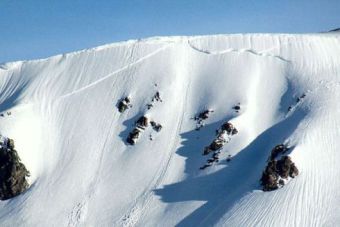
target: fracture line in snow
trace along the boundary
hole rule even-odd
[[[252,49],[237,49],[231,48],[221,51],[214,51],[204,50],[197,47],[190,42],[190,40],[188,40],[188,45],[193,49],[201,53],[215,55],[221,55],[223,54],[235,52],[236,53],[249,53],[257,56],[264,57],[269,57],[276,58],[280,60],[285,62],[290,63],[291,61],[284,58],[280,56],[266,53],[258,52]]]

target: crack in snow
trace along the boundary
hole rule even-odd
[[[219,51],[212,51],[201,49],[191,43],[189,39],[188,41],[188,44],[192,49],[201,53],[213,55],[220,55],[228,53],[248,53],[256,56],[265,57],[269,57],[276,58],[287,63],[290,63],[291,61],[284,58],[280,56],[276,55],[268,54],[269,53],[258,52],[252,49],[239,49],[229,48],[225,50]]]

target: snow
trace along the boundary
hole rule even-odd
[[[16,198],[0,202],[0,221],[2,226],[259,226],[335,226],[340,224],[340,185],[339,148],[340,52],[340,37],[338,33],[300,34],[243,34],[185,37],[159,37],[117,43],[82,51],[60,55],[45,59],[7,63],[0,66],[0,112],[5,114],[0,119],[0,134],[13,139],[20,157],[31,173],[29,190]],[[272,147],[285,142],[292,147],[289,154],[301,173],[279,190],[264,193],[258,183]],[[219,162],[203,170],[199,169],[209,158],[201,154],[216,136],[214,131],[229,120],[240,132],[223,146]],[[162,125],[162,130],[156,133],[150,126],[144,130],[134,147],[125,142],[136,120],[144,115]],[[196,122],[191,118],[206,109],[214,110],[199,131],[195,130]],[[116,107],[117,102],[126,96],[130,97],[132,107],[120,114]],[[163,101],[157,102],[148,110],[147,105],[158,90]],[[237,114],[233,107],[241,103],[241,111]],[[297,104],[296,99],[304,94],[305,98]],[[229,154],[233,157],[230,162],[225,161]]]

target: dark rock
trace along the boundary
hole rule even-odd
[[[264,172],[263,173],[260,181],[264,191],[269,191],[274,190],[279,188],[279,186],[283,186],[284,184],[283,178],[284,179],[288,179],[288,177],[292,177],[293,178],[299,174],[299,172],[295,165],[289,156],[283,156],[279,161],[273,160],[268,161],[267,165]]]
[[[214,152],[212,156],[212,157],[214,160],[218,160],[219,159],[218,155],[219,157],[219,152]]]
[[[213,112],[212,110],[203,110],[205,111],[201,112],[196,116],[195,117],[194,119],[198,121],[203,120],[204,120],[208,119],[209,115],[209,114]]]
[[[206,164],[201,167],[199,168],[202,170],[203,170],[208,167],[212,165],[209,164]]]
[[[198,119],[200,119],[204,120],[208,119],[210,112],[209,110],[206,110],[204,111],[200,113],[199,112]]]
[[[216,161],[214,158],[211,158],[207,160],[207,163],[212,163]]]
[[[158,132],[161,131],[162,127],[162,125],[155,122],[156,121],[151,121],[150,123],[153,129]]]
[[[127,138],[126,142],[131,145],[134,145],[138,139],[141,133],[140,129],[136,128],[134,128],[129,134]]]
[[[293,162],[290,167],[289,175],[292,179],[293,178],[299,174],[299,171]]]
[[[153,104],[147,104],[147,109],[151,109],[153,106]]]
[[[235,128],[234,127],[231,134],[234,135],[238,133],[238,130]]]
[[[208,146],[204,148],[203,155],[207,155],[211,152],[213,151],[209,149],[211,148]]]
[[[296,102],[298,103],[299,102],[306,97],[306,94],[302,94],[300,97],[298,97]]]
[[[237,112],[241,109],[240,104],[239,102],[238,104],[233,107],[233,109],[237,111]]]
[[[119,101],[118,105],[118,109],[120,113],[122,113],[126,110],[132,106],[130,102],[131,102],[129,97],[126,97],[124,98],[120,101]]]
[[[224,123],[221,127],[221,130],[224,131],[226,131],[228,135],[233,135],[238,133],[237,129],[229,122]]]
[[[210,150],[215,151],[216,151],[223,147],[224,143],[224,142],[223,140],[215,139],[209,146]]]
[[[9,146],[11,147],[1,146],[0,151],[0,200],[4,200],[9,199],[18,195],[25,191],[29,186],[26,178],[29,177],[29,172],[21,161],[18,155],[16,150],[14,150],[14,143],[12,139]]]
[[[143,129],[144,130],[147,126],[148,128],[149,122],[149,121],[147,117],[143,116],[139,118],[136,122],[136,126],[139,128]]]
[[[208,119],[210,114],[210,113],[214,112],[211,110],[204,110],[204,111],[200,113],[194,117],[194,120],[197,121],[196,130],[200,130],[204,125],[204,120]]]
[[[289,175],[290,166],[292,162],[288,156],[283,156],[285,157],[281,157],[283,158],[277,162],[277,171],[280,176],[285,179],[287,179]]]
[[[162,99],[161,99],[159,91],[157,91],[152,99],[152,102],[157,101],[162,102]]]
[[[273,161],[269,161],[266,167],[264,173],[263,171],[262,176],[260,180],[264,191],[269,191],[274,190],[278,188],[278,184],[279,176],[277,173],[276,165],[276,161],[274,159]]]
[[[272,160],[276,159],[279,154],[283,154],[290,149],[285,145],[283,144],[280,144],[276,146],[272,149],[270,157],[270,160]]]
[[[285,184],[284,180],[280,179],[279,181],[279,185],[282,186],[286,185]]]

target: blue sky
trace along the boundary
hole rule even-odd
[[[117,41],[161,35],[186,35],[259,32],[292,33],[318,32],[340,27],[340,0],[190,0],[71,0],[0,0],[0,62],[28,59],[44,58],[53,55],[96,46]]]

